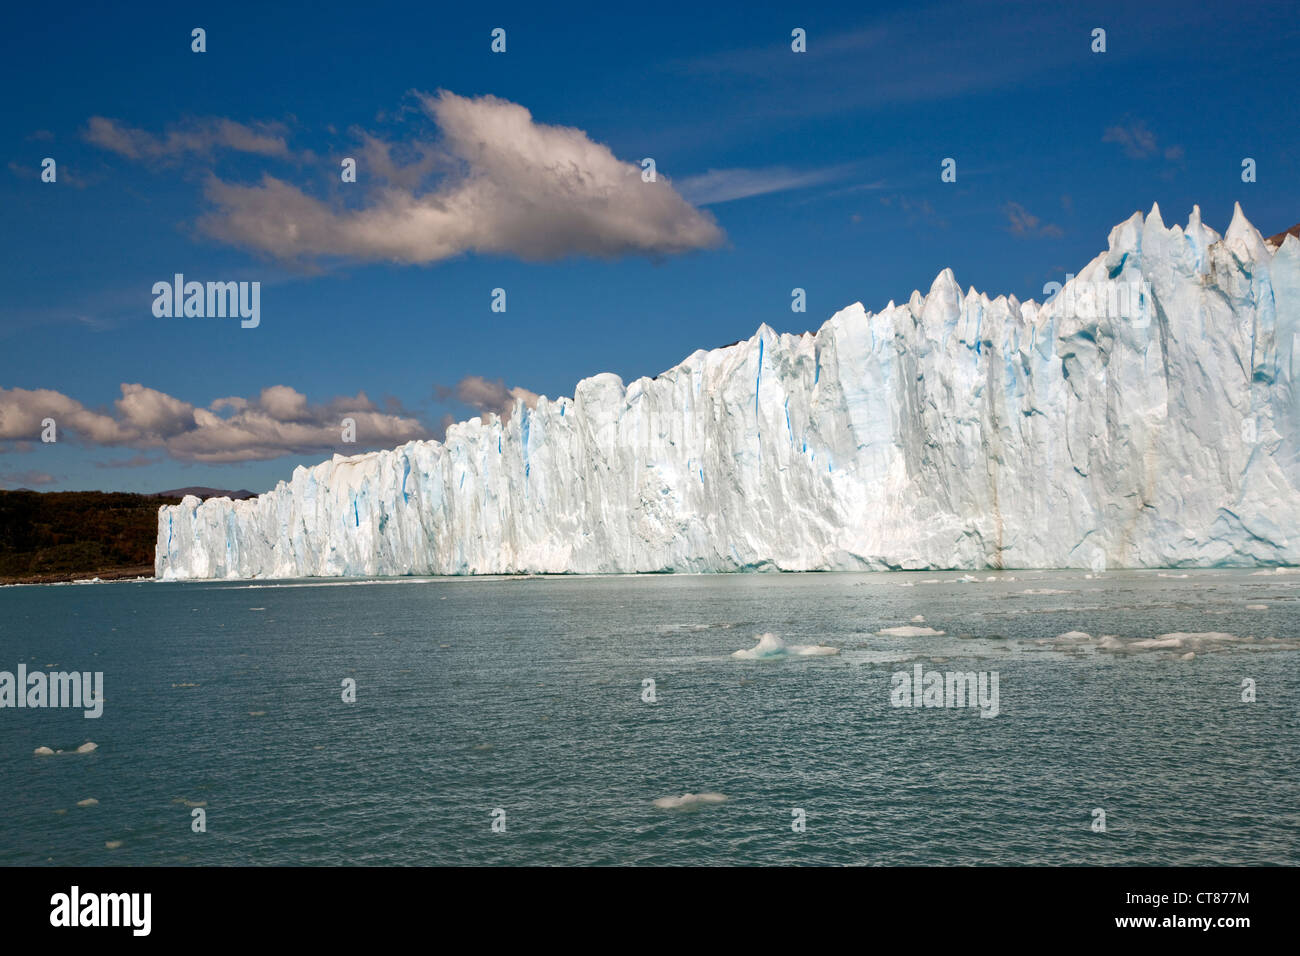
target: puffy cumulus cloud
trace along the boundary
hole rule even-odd
[[[54,418],[56,425],[56,438],[69,429],[84,440],[97,444],[113,445],[126,443],[134,434],[109,415],[88,409],[81,403],[56,391],[45,389],[0,388],[0,441],[39,441],[43,430],[42,421],[47,418]]]
[[[310,416],[306,396],[289,387],[281,385],[269,387],[263,390],[258,400],[258,405],[261,410],[275,419],[289,421],[302,420]]]
[[[402,165],[392,158],[392,145],[370,138],[363,144],[367,155],[377,163],[379,175],[359,208],[346,208],[309,196],[297,187],[266,174],[257,185],[236,185],[211,177],[205,191],[215,208],[200,219],[200,228],[214,238],[287,260],[336,259],[426,264],[469,252],[510,255],[536,262],[577,254],[607,258],[636,254],[657,257],[721,245],[724,236],[713,217],[689,204],[663,175],[644,183],[640,165],[622,161],[580,129],[537,123],[525,107],[493,96],[469,98],[446,92],[416,95],[442,133],[435,153],[419,147],[414,161]],[[420,189],[426,172],[443,171],[434,186]]]
[[[211,118],[192,121],[182,126],[171,127],[162,135],[126,126],[115,120],[99,116],[90,117],[83,135],[89,142],[130,159],[153,161],[174,160],[186,155],[209,156],[220,149],[274,157],[288,158],[289,153],[283,125],[276,123],[261,123],[250,126],[223,118]]]
[[[123,423],[142,434],[154,437],[160,441],[180,433],[193,426],[194,418],[194,406],[159,391],[137,384],[121,384],[122,398],[115,403]]]
[[[535,408],[540,395],[522,387],[507,387],[502,379],[493,381],[477,375],[470,375],[463,378],[454,386],[440,386],[435,390],[439,398],[444,399],[451,397],[478,410],[483,421],[487,422],[492,414],[498,414],[504,423],[509,421],[517,402],[522,402],[527,408]],[[451,423],[450,416],[443,418],[443,431]]]
[[[221,397],[204,409],[140,384],[122,384],[114,415],[89,409],[76,400],[53,390],[0,389],[0,442],[12,442],[20,449],[40,440],[43,418],[54,418],[61,441],[67,435],[87,444],[161,450],[177,460],[217,463],[270,459],[290,454],[352,453],[367,448],[394,446],[410,440],[430,437],[418,419],[396,407],[381,409],[362,392],[315,405],[289,386],[277,385],[264,389],[256,398]],[[342,442],[344,418],[354,421],[356,444]]]
[[[225,398],[214,402],[212,408],[195,410],[195,427],[167,442],[167,449],[174,457],[203,462],[230,462],[272,458],[287,454],[311,454],[335,451],[349,454],[367,447],[392,447],[410,440],[430,437],[424,426],[412,415],[381,411],[362,391],[353,397],[342,397],[323,404],[308,404],[306,397],[285,385],[264,389],[256,399]],[[341,439],[343,418],[355,421],[356,445],[344,444]]]

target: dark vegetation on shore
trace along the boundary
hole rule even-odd
[[[179,503],[180,497],[88,491],[40,493],[26,490],[0,491],[0,583],[45,583],[83,578],[112,578],[152,576],[160,505]]]

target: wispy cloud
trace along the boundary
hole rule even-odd
[[[1032,214],[1022,204],[1015,202],[1009,202],[1004,205],[1002,210],[1008,221],[1008,230],[1014,235],[1027,238],[1060,238],[1065,234],[1059,226],[1042,221],[1038,216]]]
[[[1186,151],[1182,144],[1172,144],[1162,147],[1156,135],[1142,119],[1127,118],[1123,122],[1106,128],[1102,138],[1103,143],[1114,143],[1119,145],[1129,158],[1145,160],[1158,155],[1163,157],[1167,164],[1162,175],[1167,178],[1186,166]]]
[[[163,462],[164,458],[141,454],[125,459],[119,459],[95,462],[96,467],[102,469],[129,469],[154,465]]]
[[[204,118],[171,127],[160,135],[125,125],[116,120],[99,116],[92,116],[84,132],[84,138],[97,146],[133,160],[170,161],[189,155],[210,156],[220,149],[272,157],[287,158],[290,154],[284,125],[279,123],[260,123],[248,125],[224,118]]]
[[[843,114],[846,110],[891,108],[901,105],[950,100],[1016,85],[1035,75],[1045,75],[1085,61],[1090,54],[1086,42],[1060,35],[1059,13],[1031,0],[1005,0],[997,4],[933,3],[881,15],[857,28],[823,31],[809,24],[806,53],[791,52],[789,30],[773,33],[772,43],[748,48],[720,50],[666,63],[665,70],[679,75],[742,79],[763,97],[765,116],[806,116],[819,113]],[[1004,55],[1006,49],[1016,49],[1016,56]]]
[[[55,476],[42,471],[32,470],[22,471],[0,472],[0,486],[10,486],[14,488],[24,488],[37,487],[56,483],[59,479]]]
[[[852,172],[853,166],[840,166],[801,171],[782,166],[754,169],[738,168],[715,170],[677,180],[675,184],[684,199],[696,205],[712,205],[769,194],[804,189],[840,180]]]
[[[937,212],[930,201],[925,199],[915,199],[903,194],[891,194],[880,197],[880,204],[888,208],[895,208],[902,212],[909,224],[924,223],[929,226],[945,229],[949,226],[948,221]]]
[[[1129,120],[1124,123],[1111,126],[1106,129],[1101,140],[1105,143],[1118,143],[1130,158],[1141,159],[1155,154],[1158,148],[1155,135],[1142,120]]]

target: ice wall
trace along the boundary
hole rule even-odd
[[[445,442],[426,441],[301,468],[270,492],[246,501],[188,499],[160,509],[155,573],[162,579],[536,572],[736,571],[745,569],[1002,568],[1204,566],[1300,563],[1300,335],[1300,240],[1290,236],[1274,250],[1238,210],[1222,240],[1194,211],[1187,226],[1166,228],[1156,207],[1112,229],[1109,246],[1046,305],[961,291],[949,269],[939,273],[929,292],[872,314],[856,303],[835,314],[816,333],[778,334],[764,324],[748,342],[693,354],[672,370],[626,384],[610,373],[580,381],[573,397],[517,406],[508,423],[475,420],[450,427]]]

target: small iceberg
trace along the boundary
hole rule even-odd
[[[935,636],[944,635],[944,631],[925,626],[906,625],[895,627],[885,628],[876,632],[877,635],[884,636],[912,637],[919,636]]]
[[[1137,638],[1108,634],[1094,638],[1086,632],[1071,631],[1058,635],[1053,639],[1040,639],[1034,643],[1043,646],[1094,646],[1097,651],[1120,655],[1147,653],[1172,652],[1183,660],[1193,660],[1204,654],[1246,646],[1253,650],[1293,650],[1298,646],[1294,641],[1265,638],[1260,639],[1223,632],[1169,632],[1149,638]]]
[[[41,746],[34,749],[34,755],[39,756],[60,755],[66,752],[61,749],[52,749],[46,746]],[[98,744],[89,741],[74,749],[73,753],[80,754],[84,754],[96,751]]]
[[[663,809],[694,809],[707,804],[716,804],[724,802],[728,799],[724,794],[715,792],[708,792],[697,794],[687,792],[681,796],[667,796],[658,798],[653,801],[654,806]]]
[[[839,654],[839,649],[823,645],[806,645],[788,644],[779,637],[769,632],[759,636],[757,644],[753,648],[738,650],[732,653],[733,658],[747,660],[768,660],[799,656],[831,656]]]

